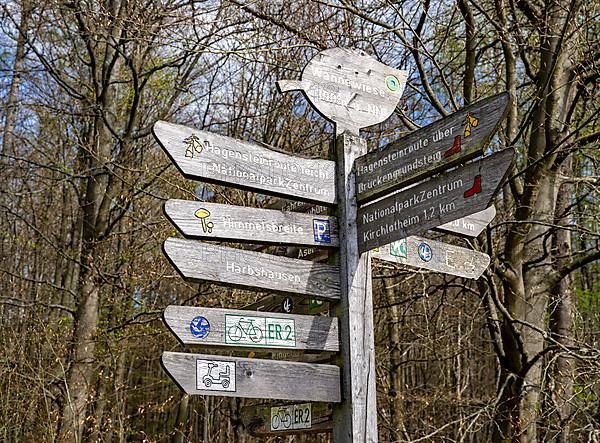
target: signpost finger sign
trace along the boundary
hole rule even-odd
[[[358,215],[359,248],[362,253],[375,248],[440,225],[486,208],[495,194],[508,170],[514,155],[514,150],[509,148],[426,181],[408,189],[386,197],[369,205],[359,208]]]

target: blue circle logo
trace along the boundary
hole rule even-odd
[[[425,262],[429,262],[432,258],[433,253],[432,252],[431,247],[426,243],[420,243],[418,247],[418,253],[421,260]]]
[[[196,316],[190,323],[190,331],[192,335],[196,338],[202,339],[206,338],[209,334],[210,330],[210,325],[208,321],[205,317],[201,316]]]

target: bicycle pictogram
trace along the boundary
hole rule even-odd
[[[292,417],[288,407],[278,407],[275,414],[274,407],[271,413],[272,417],[271,424],[271,430],[289,429],[292,425]]]
[[[249,318],[245,320],[240,318],[235,324],[228,328],[227,335],[230,340],[234,342],[238,342],[249,338],[253,343],[259,343],[263,338],[263,333],[262,329],[258,326],[254,324],[255,319]]]

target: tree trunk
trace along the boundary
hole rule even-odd
[[[99,288],[89,268],[82,272],[81,301],[75,321],[74,346],[72,364],[67,378],[65,403],[63,407],[61,424],[59,434],[59,442],[80,441],[84,425],[88,395],[94,370],[95,354],[95,334],[98,322],[99,294]]]
[[[28,0],[24,0],[22,3],[20,22],[17,30],[18,34],[17,38],[15,55],[12,70],[12,77],[7,98],[6,109],[5,124],[3,134],[3,141],[0,153],[6,156],[11,156],[15,155],[14,146],[14,133],[18,107],[19,97],[19,92],[25,59],[25,46],[27,33],[32,12],[32,7]]]

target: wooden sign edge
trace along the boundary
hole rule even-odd
[[[163,120],[157,120],[152,127],[152,134],[155,140],[167,155],[172,164],[174,164],[180,173],[184,178],[204,183],[238,189],[259,194],[271,195],[276,197],[330,206],[335,206],[338,200],[334,185],[333,200],[328,199],[324,200],[311,199],[307,197],[304,197],[271,191],[267,188],[260,190],[252,187],[224,181],[213,179],[209,177],[200,177],[187,173],[182,169],[166,147],[164,146],[155,132],[156,125],[160,123],[174,124],[181,126],[185,126]],[[262,148],[281,154],[285,153],[270,149],[264,146],[258,146]],[[297,157],[302,161],[315,160]],[[242,143],[248,143],[247,141],[234,139]],[[220,136],[233,138],[219,134],[214,134]],[[293,157],[288,152],[284,154]],[[330,161],[324,159],[317,160]],[[209,131],[202,130],[204,133]],[[334,172],[335,175],[335,167]]]

